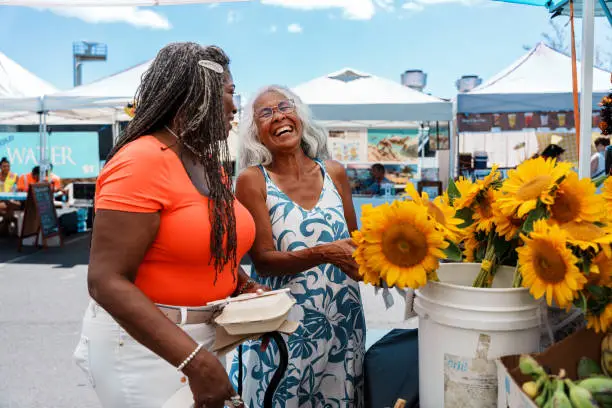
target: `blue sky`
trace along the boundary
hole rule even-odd
[[[429,75],[426,91],[438,96],[451,97],[455,94],[454,81],[463,74],[477,74],[486,79],[506,67],[525,52],[523,45],[533,46],[542,39],[541,32],[552,32],[546,10],[538,8],[481,0],[260,0],[247,3],[140,8],[64,9],[46,10],[17,7],[0,7],[0,50],[33,73],[63,89],[72,87],[72,42],[84,39],[108,44],[108,62],[87,64],[84,69],[84,82],[88,82],[124,69],[154,57],[159,48],[169,42],[186,40],[223,46],[232,59],[232,68],[239,92],[249,95],[265,84],[276,83],[293,86],[344,67],[350,67],[398,81],[402,72],[408,69],[421,69]],[[604,56],[612,50],[612,31],[603,19],[596,24],[597,41]],[[561,23],[567,22],[567,18],[559,17]]]

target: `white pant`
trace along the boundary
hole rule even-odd
[[[78,366],[84,371],[104,408],[159,408],[182,387],[186,385],[183,374],[170,364],[132,338],[107,312],[94,302],[91,301],[85,313],[80,341],[74,353],[74,358]],[[191,324],[179,326],[198,343],[203,343],[206,349],[211,350],[215,339],[215,328],[208,324]]]

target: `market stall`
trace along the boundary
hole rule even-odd
[[[459,135],[457,152],[475,155],[479,152],[487,152],[489,168],[494,162],[503,167],[513,167],[525,159],[542,150],[555,134],[562,138],[560,144],[566,151],[564,158],[577,164],[578,160],[572,90],[572,62],[570,57],[544,44],[540,43],[505,69],[471,91],[457,94],[457,128]],[[610,86],[610,73],[598,68],[593,68],[593,90],[590,119],[594,137],[598,137],[599,102]],[[577,69],[581,69],[580,62]]]
[[[393,81],[349,68],[344,69],[322,76],[295,87],[294,90],[311,109],[316,119],[329,130],[329,147],[332,158],[345,164],[355,193],[362,191],[358,186],[369,177],[371,165],[381,163],[385,168],[385,175],[397,190],[402,190],[406,183],[422,179],[445,180],[448,173],[449,123],[452,118],[452,103]],[[355,196],[356,209],[373,199]]]

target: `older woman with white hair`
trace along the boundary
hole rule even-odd
[[[289,288],[297,302],[289,318],[301,323],[297,332],[288,337],[289,367],[275,394],[274,407],[363,407],[363,381],[362,368],[365,349],[365,325],[358,283],[358,268],[352,256],[354,249],[349,233],[358,228],[349,183],[343,165],[327,159],[327,133],[312,120],[308,109],[294,93],[284,87],[272,86],[261,90],[246,110],[241,125],[241,165],[244,169],[237,180],[236,197],[250,212],[256,223],[256,237],[250,253],[256,272],[252,274],[255,280],[274,289]],[[272,344],[263,352],[258,341],[244,346],[244,401],[248,407],[262,407],[265,391],[279,363],[278,352]],[[234,361],[231,378],[237,380],[238,364]]]

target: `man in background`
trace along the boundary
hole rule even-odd
[[[29,186],[38,183],[40,180],[40,166],[35,166],[30,173],[24,174],[19,177],[17,184],[17,188],[19,192],[28,192]]]
[[[371,166],[370,173],[370,178],[366,184],[365,193],[375,195],[383,195],[383,189],[382,185],[386,183],[391,184],[391,181],[385,177],[386,172],[385,168],[381,163],[376,163]]]

